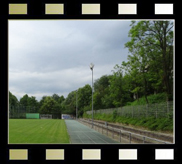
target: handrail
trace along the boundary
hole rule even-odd
[[[103,125],[105,128],[106,130],[107,128],[107,133],[108,135],[108,130],[113,131],[111,132],[116,132],[120,133],[120,138],[119,136],[120,140],[121,143],[121,133],[128,133],[129,135],[129,139],[130,137],[129,142],[131,143],[132,134],[133,136],[137,136],[143,138],[143,143],[145,143],[147,138],[148,139],[159,142],[161,142],[165,144],[172,144],[172,143],[165,141],[153,138],[147,136],[134,133],[124,130],[123,130],[109,126],[104,125],[98,123],[93,123],[93,125],[95,125],[99,127],[102,127],[103,128]],[[80,121],[89,123],[90,124],[91,122],[86,120],[80,119],[79,119]],[[103,129],[101,130],[103,131]],[[113,134],[112,135],[113,137]]]

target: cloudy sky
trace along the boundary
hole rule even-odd
[[[129,40],[128,35],[131,21],[127,20],[57,20],[10,20],[9,23],[9,89],[19,100],[23,95],[27,94],[30,96],[35,96],[38,102],[44,95],[51,96],[55,93],[60,96],[62,95],[66,98],[70,92],[91,83],[92,77],[92,73],[89,67],[90,63],[94,63],[94,81],[104,75],[112,74],[113,67],[117,64],[121,64],[123,61],[127,61],[128,49],[123,46]]]

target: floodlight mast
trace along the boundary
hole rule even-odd
[[[92,72],[92,129],[93,127],[93,72],[94,64],[92,62],[90,65],[90,68]]]
[[[76,121],[78,118],[77,119],[78,116],[78,112],[77,99],[77,89],[76,91]]]
[[[92,62],[90,65],[90,69],[93,70],[94,66],[94,64]]]

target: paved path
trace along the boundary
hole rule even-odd
[[[119,143],[111,139],[106,136],[105,136],[94,130],[82,124],[75,120],[65,120],[65,121],[70,138],[70,142],[74,144],[114,144]]]

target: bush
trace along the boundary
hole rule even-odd
[[[164,93],[157,93],[159,94],[154,94],[147,96],[147,97],[149,104],[158,103],[167,101],[166,100],[166,94]],[[145,105],[146,103],[145,97],[141,97],[141,98],[138,99],[140,100],[136,100],[132,102],[129,102],[128,104],[133,106],[140,105]]]
[[[103,121],[112,122],[116,122],[121,123],[127,125],[132,125],[140,127],[144,127],[150,130],[161,131],[173,131],[173,119],[165,118],[161,118],[149,117],[137,118],[127,117],[119,116],[116,110],[112,112],[114,113],[112,114],[96,114],[94,115],[94,119],[103,120]],[[90,117],[90,119],[92,115],[88,116],[90,115],[84,113],[83,116],[83,117],[88,118]]]
[[[151,124],[149,127],[149,130],[157,130],[159,125],[157,123],[153,123],[155,124]]]
[[[171,128],[173,125],[173,121],[171,119],[165,118],[166,119],[161,119],[159,125],[158,129],[156,130],[171,130]],[[173,129],[173,128],[172,127],[172,129]]]
[[[125,106],[129,106],[132,105],[132,102],[129,102],[125,103]]]
[[[173,113],[168,113],[167,116],[168,119],[173,119]]]
[[[118,114],[116,110],[114,110],[112,116],[112,120],[114,123],[116,119],[118,115]]]

